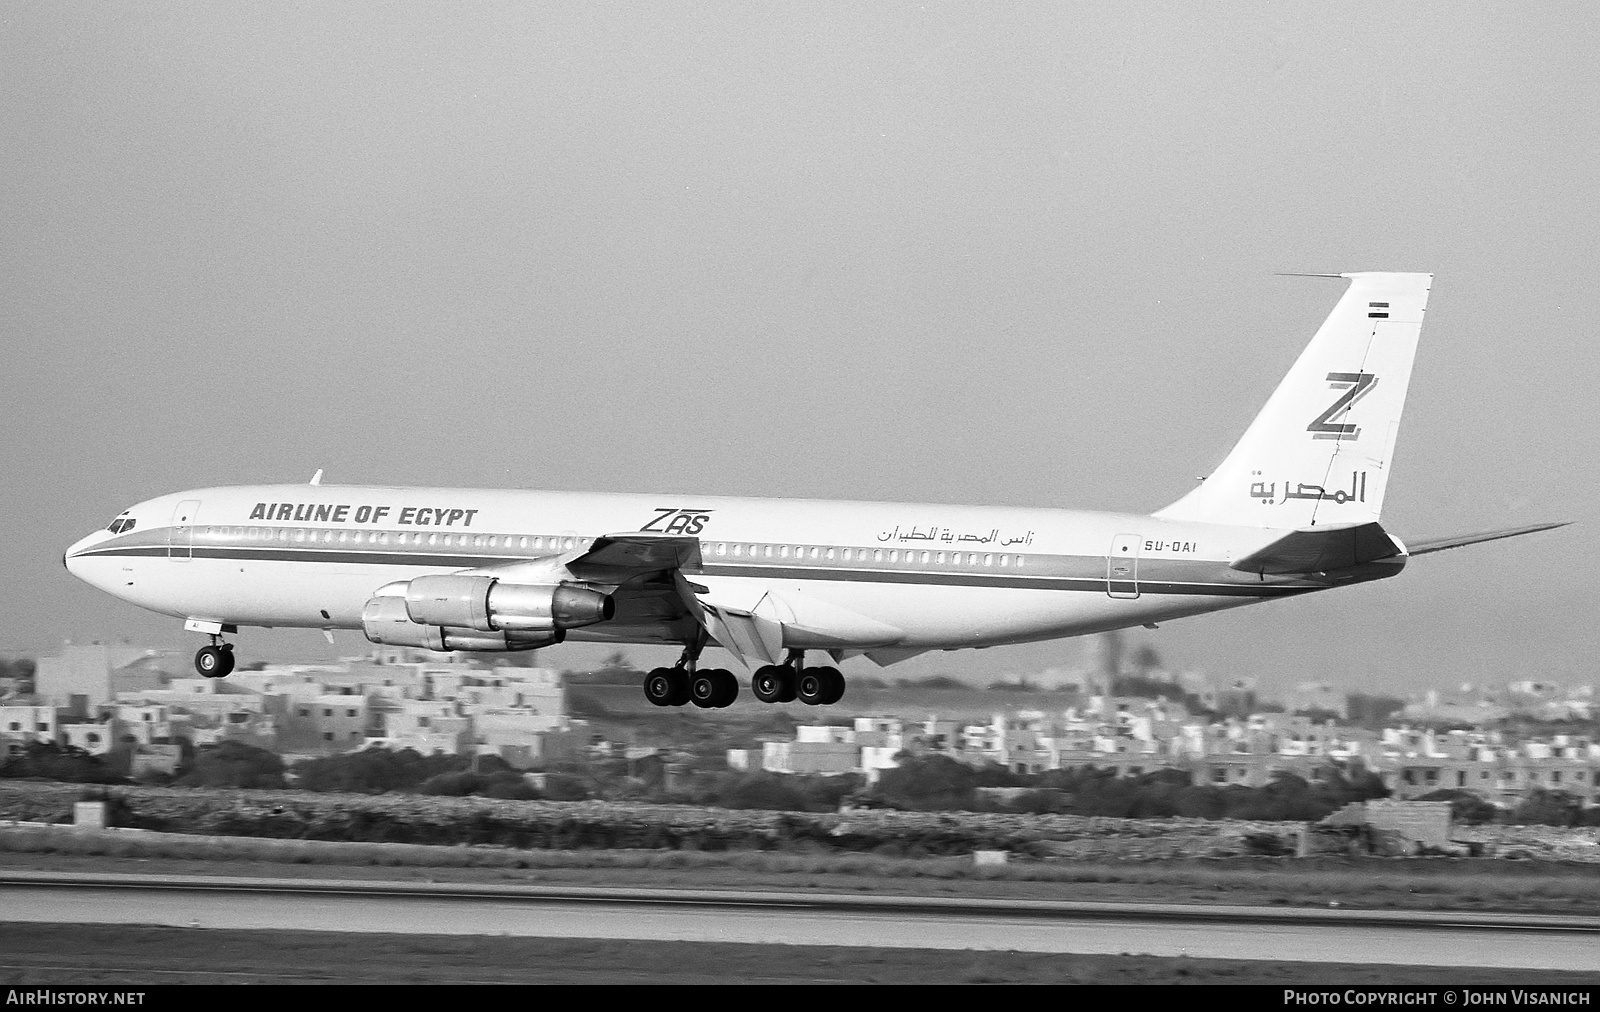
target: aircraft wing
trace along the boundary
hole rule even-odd
[[[698,539],[693,537],[634,531],[600,536],[562,554],[478,567],[462,571],[461,575],[489,576],[513,584],[544,584],[578,581],[603,590],[614,600],[616,612],[609,626],[625,627],[646,637],[678,643],[700,618],[682,597],[675,576],[684,570],[697,571],[701,563]]]
[[[462,571],[464,575],[487,575],[513,583],[543,583],[572,580],[613,587],[654,577],[669,579],[670,572],[680,569],[698,570],[700,563],[699,543],[694,537],[630,532],[601,536],[566,553],[534,559],[491,564]]]
[[[640,577],[686,569],[697,570],[701,563],[699,540],[690,536],[653,534],[648,532],[630,532],[605,535],[595,539],[586,549],[564,558],[564,566],[578,579],[595,583],[619,585]]]
[[[1566,526],[1570,521],[1547,522],[1505,529],[1424,540],[1407,546],[1408,554],[1415,556],[1483,542],[1513,537]]]

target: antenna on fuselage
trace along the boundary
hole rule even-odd
[[[315,472],[308,483],[313,486],[317,486],[321,484],[324,469],[318,468]]]

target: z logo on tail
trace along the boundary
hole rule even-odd
[[[1361,428],[1353,423],[1334,423],[1329,420],[1346,411],[1377,384],[1377,378],[1374,374],[1333,372],[1327,375],[1327,380],[1334,389],[1347,388],[1339,398],[1306,427],[1314,439],[1355,440],[1359,438]]]

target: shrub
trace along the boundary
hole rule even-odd
[[[1582,800],[1564,792],[1536,789],[1512,811],[1509,821],[1516,824],[1533,825],[1566,826],[1578,826],[1583,822]]]
[[[0,769],[0,777],[13,778],[36,778],[66,782],[107,784],[128,783],[127,779],[112,772],[103,759],[73,746],[62,746],[51,743],[30,742],[21,756],[12,756]]]
[[[277,754],[238,742],[225,741],[215,745],[202,747],[196,751],[192,765],[173,782],[178,786],[195,787],[250,788],[278,789],[285,787],[282,760]]]
[[[546,774],[543,795],[550,800],[569,801],[587,800],[591,795],[590,789],[585,779],[575,774],[559,772],[554,772]]]
[[[973,810],[977,808],[975,788],[1017,786],[1017,778],[1003,767],[993,764],[974,766],[943,755],[912,756],[901,754],[899,767],[884,772],[879,780],[878,793],[897,807],[916,810]]]
[[[1451,817],[1454,822],[1471,825],[1478,825],[1493,822],[1502,813],[1500,808],[1471,792],[1462,790],[1447,789],[1432,792],[1416,799],[1422,801],[1448,801],[1451,805]]]
[[[437,774],[424,782],[416,788],[420,794],[462,797],[472,794],[482,786],[483,780],[479,775],[467,770],[461,770]]]
[[[395,752],[384,747],[308,760],[298,764],[292,769],[298,778],[296,786],[310,791],[371,793],[416,790],[427,780],[440,774],[461,771],[468,767],[470,760],[466,756],[438,755],[425,757],[410,748]]]

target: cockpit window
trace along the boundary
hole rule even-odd
[[[113,521],[107,528],[111,533],[124,533],[133,529],[136,523],[135,519],[128,517],[122,516]]]

